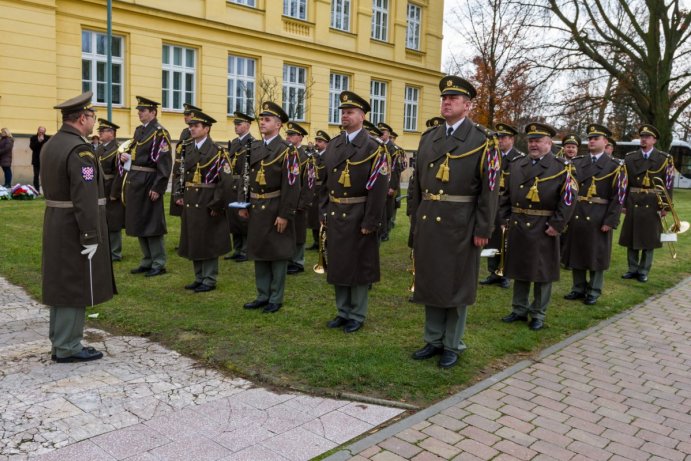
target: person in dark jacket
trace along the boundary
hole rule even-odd
[[[12,183],[12,168],[11,170],[13,151],[14,139],[10,131],[6,128],[2,128],[0,131],[0,167],[2,168],[4,175],[4,187],[10,188]]]
[[[122,183],[124,176],[124,171],[118,153],[117,130],[119,126],[104,119],[99,119],[99,135],[102,142],[96,150],[96,156],[100,163],[103,172],[105,193],[108,200],[106,208],[111,255],[112,261],[120,261],[122,257],[122,230],[124,226],[124,208],[121,201]]]
[[[43,146],[50,138],[50,136],[46,135],[46,128],[42,126],[39,126],[36,135],[31,136],[30,141],[30,148],[32,152],[32,158],[31,162],[33,169],[33,184],[36,191],[40,193],[40,152]]]

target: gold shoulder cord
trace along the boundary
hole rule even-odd
[[[103,157],[102,157],[99,159],[101,163],[111,158],[112,157],[117,153],[118,149],[117,146],[112,152]]]
[[[264,163],[264,159],[260,161],[260,168],[257,174],[256,179],[257,183],[262,186],[266,184],[264,168],[272,165],[280,160],[284,159],[287,155],[290,150],[290,147],[288,147],[279,155],[274,159],[269,162]]]
[[[444,154],[446,157],[444,161],[440,166],[436,176],[441,182],[449,182],[450,174],[449,159],[458,159],[462,158],[467,157],[487,148],[489,144],[489,139],[484,144],[468,152],[460,154],[453,155],[449,153]],[[482,164],[480,167],[482,172]]]
[[[586,195],[587,198],[597,197],[597,190],[596,185],[597,181],[601,181],[613,176],[614,176],[613,181],[613,186],[615,182],[620,171],[622,167],[620,166],[608,174],[600,177],[591,176],[591,182]]]
[[[663,162],[659,169],[655,170],[646,170],[645,175],[645,176],[642,183],[644,187],[650,187],[651,185],[651,181],[649,177],[649,174],[653,174],[652,175],[656,174],[660,172],[665,168],[666,168],[668,164],[671,160],[671,156],[668,156],[665,162]]]
[[[554,175],[548,177],[542,178],[535,177],[535,180],[528,193],[526,196],[527,199],[535,203],[540,203],[538,188],[539,183],[554,179],[559,177],[565,174],[570,175],[571,169],[571,165],[569,164],[562,170],[558,173]],[[562,192],[566,186],[566,181],[562,188]]]
[[[352,161],[349,159],[346,160],[346,167],[342,172],[339,178],[338,182],[347,188],[351,187],[351,184],[349,172],[349,166],[357,166],[367,162],[373,159],[382,153],[382,151],[387,152],[380,145],[373,154],[362,160],[356,161]],[[374,168],[374,163],[371,170],[371,173]]]
[[[211,158],[208,162],[202,165],[198,161],[197,163],[194,175],[192,181],[195,184],[201,184],[201,170],[209,166],[216,161],[221,155],[223,151],[218,151],[216,155]]]

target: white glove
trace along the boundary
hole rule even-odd
[[[97,250],[98,244],[89,244],[87,245],[83,245],[84,249],[81,252],[82,255],[86,255],[89,260],[91,260],[96,252]]]

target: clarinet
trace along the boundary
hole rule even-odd
[[[251,144],[254,140],[249,135],[245,141],[244,152],[245,158],[244,160],[242,174],[242,194],[243,202],[249,203],[250,199],[249,194],[250,177],[249,173],[250,167],[250,158]]]

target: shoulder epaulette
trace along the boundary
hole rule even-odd
[[[565,165],[568,165],[566,164],[570,163],[567,159],[560,157],[556,157],[555,155],[554,159]]]
[[[518,155],[514,156],[513,158],[509,159],[509,162],[512,162],[522,158],[526,157],[526,154],[522,153],[523,152],[518,152]]]
[[[428,128],[421,134],[421,137],[426,135],[433,131],[434,131],[435,127],[436,128],[438,127],[433,126]]]
[[[586,157],[583,155],[578,155],[572,158],[574,159],[571,160],[581,159]]]
[[[627,153],[626,152],[625,156],[630,156],[628,155],[634,154],[640,151],[632,151]]]

